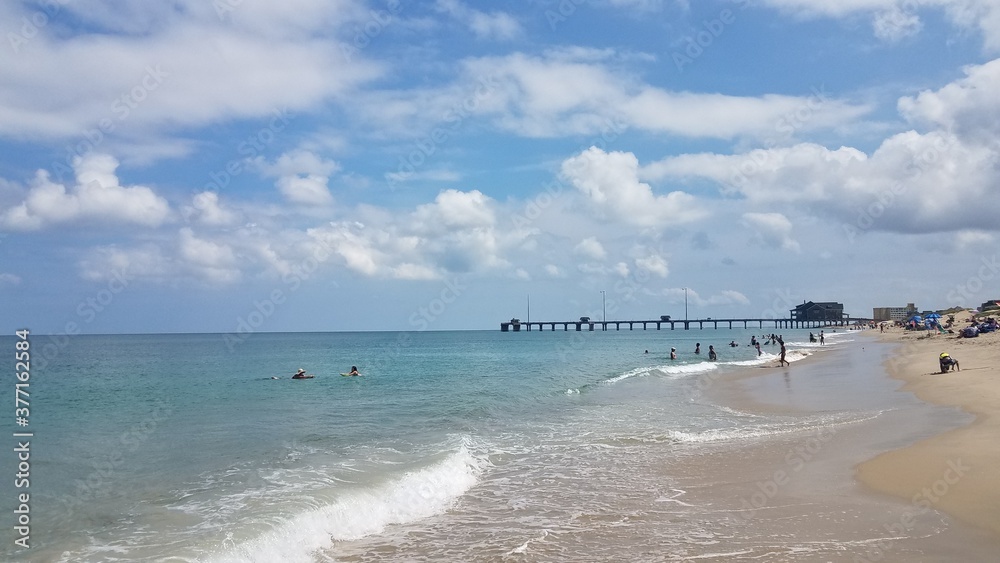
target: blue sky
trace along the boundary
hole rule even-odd
[[[841,301],[852,315],[869,316],[873,307],[915,303],[923,309],[977,304],[1000,295],[996,249],[1000,200],[1000,9],[994,0],[746,0],[702,2],[643,0],[489,2],[178,0],[148,5],[110,0],[4,2],[0,18],[0,325],[46,333],[200,332],[493,329],[514,315],[543,321],[602,315],[605,295],[609,320],[683,316],[685,292],[691,317],[772,317],[806,300]]]

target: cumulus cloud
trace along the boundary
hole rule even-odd
[[[185,206],[182,212],[186,219],[208,226],[224,227],[232,225],[239,221],[240,213],[227,208],[220,202],[218,193],[210,191],[204,191],[194,195],[190,206]]]
[[[940,128],[958,135],[997,145],[1000,134],[1000,58],[981,65],[971,65],[964,68],[965,77],[955,81],[936,91],[928,90],[913,97],[902,97],[898,103],[899,112],[906,118],[917,124]]]
[[[149,227],[156,227],[167,221],[171,212],[168,202],[146,186],[121,186],[115,172],[119,164],[116,159],[107,155],[92,153],[84,157],[75,158],[73,166],[77,182],[69,186],[51,181],[49,173],[43,170],[38,171],[23,201],[0,214],[0,226],[15,230],[36,230],[55,224],[82,221],[96,221],[134,224]]]
[[[264,176],[277,177],[276,186],[289,202],[297,204],[315,206],[328,206],[334,202],[328,187],[329,176],[341,168],[336,162],[322,158],[309,150],[298,149],[281,155],[274,163],[268,163],[261,157],[257,157],[253,162]]]
[[[752,209],[781,203],[807,209],[839,221],[850,237],[868,230],[915,233],[974,228],[995,231],[1000,202],[993,194],[1000,176],[998,151],[977,141],[966,141],[950,133],[935,131],[924,134],[909,131],[890,136],[870,155],[853,148],[843,147],[833,150],[811,143],[771,149],[762,149],[739,155],[697,154],[668,158],[650,167],[645,173],[658,178],[707,178],[718,182],[724,191],[745,198]]]
[[[800,252],[800,244],[791,237],[792,224],[782,213],[745,213],[741,216],[745,224],[755,232],[755,239],[765,246],[796,252]]]
[[[667,277],[669,273],[667,260],[661,256],[652,253],[651,255],[635,259],[636,267],[644,270],[663,278]]]
[[[491,200],[477,189],[466,193],[452,188],[441,192],[436,196],[434,204],[422,204],[416,210],[414,216],[423,229],[436,230],[441,227],[448,228],[462,228],[491,227],[496,221],[494,213],[491,207]]]
[[[577,254],[594,260],[603,260],[606,256],[606,252],[600,242],[594,237],[588,237],[577,244],[574,250]]]
[[[647,227],[659,226],[663,227],[687,223],[703,218],[706,213],[700,208],[693,196],[680,191],[674,191],[664,195],[656,195],[648,184],[640,182],[638,178],[638,162],[634,154],[621,152],[608,153],[594,146],[562,162],[562,177],[588,198],[598,210],[624,223]]]

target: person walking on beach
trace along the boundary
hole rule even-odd
[[[780,345],[780,350],[779,367],[783,367],[786,364],[790,366],[790,362],[785,359],[786,353],[786,348],[782,338],[778,338],[778,342]]]
[[[825,338],[824,331],[821,330],[820,335],[820,344],[823,345],[825,344]]]

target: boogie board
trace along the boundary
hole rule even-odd
[[[314,375],[304,375],[306,376],[296,377],[291,377],[291,379],[311,379],[315,377]]]
[[[357,376],[361,376],[361,374],[356,374],[342,373],[339,375],[347,377]]]

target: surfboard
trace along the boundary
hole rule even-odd
[[[356,374],[344,373],[339,374],[342,376],[348,377],[357,376],[361,376],[361,374]]]

